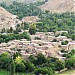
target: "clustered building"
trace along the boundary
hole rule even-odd
[[[40,53],[44,54],[47,58],[48,56],[60,58],[60,59],[63,58],[59,53],[60,53],[60,50],[64,49],[65,50],[69,50],[67,51],[74,49],[75,49],[75,41],[71,40],[72,39],[65,37],[67,36],[61,36],[62,33],[65,32],[69,33],[66,31],[57,31],[56,33],[52,32],[38,32],[34,35],[31,35],[31,39],[32,37],[31,41],[27,41],[26,39],[16,40],[9,41],[8,43],[1,43],[0,46],[0,53],[6,52],[13,53],[11,54],[18,52],[20,52],[24,58],[26,58],[30,56],[31,55],[35,55],[35,56]],[[62,40],[63,41],[66,41],[66,39],[69,43],[66,45],[61,45]],[[58,34],[60,34],[59,36],[55,37],[57,36],[54,36]]]

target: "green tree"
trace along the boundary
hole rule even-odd
[[[60,45],[67,45],[68,43],[68,41],[64,41],[60,43],[62,44]]]
[[[15,34],[18,34],[18,31],[17,30],[13,30],[14,35]]]
[[[18,62],[20,63],[16,63],[16,71],[19,72],[24,72],[26,68],[26,67],[23,62]]]
[[[13,59],[16,59],[16,57],[21,56],[23,56],[19,53],[21,52],[17,52],[13,54]]]
[[[29,73],[30,72],[34,71],[35,67],[33,63],[29,62],[26,62],[26,69]]]
[[[2,38],[0,38],[0,43],[4,42],[4,39]]]
[[[3,28],[1,32],[2,33],[6,32],[5,28]]]
[[[28,24],[24,22],[23,24],[22,22],[21,28],[25,30],[28,30],[29,26],[29,24]]]
[[[60,35],[63,36],[68,36],[68,33],[64,32]]]
[[[9,53],[5,52],[6,53],[2,53],[0,56],[0,68],[7,69],[8,69],[8,67],[11,61],[11,58]]]
[[[40,54],[37,55],[36,65],[40,65],[47,62],[47,60],[44,55],[40,53]]]
[[[66,68],[71,69],[73,66],[73,60],[70,58],[66,60],[65,63]]]
[[[15,61],[16,67],[16,71],[19,72],[24,72],[26,69],[26,65],[25,67],[24,61],[22,57],[18,56],[19,57],[16,57]]]
[[[29,33],[32,35],[36,33],[36,25],[35,24],[31,24],[29,29]]]
[[[11,26],[9,30],[10,32],[11,34],[13,32],[13,28]]]
[[[41,74],[46,75],[55,75],[53,70],[50,68],[45,68],[47,67],[42,68],[38,67],[39,68],[35,69],[34,74],[37,75]]]
[[[65,63],[63,61],[59,61],[59,60],[55,62],[55,64],[56,70],[60,72],[60,70],[64,69],[65,67]]]
[[[65,60],[65,64],[66,68],[71,69],[71,68],[75,68],[75,57],[71,57]]]
[[[15,75],[15,64],[14,60],[12,60],[10,66],[10,75]]]
[[[31,63],[36,64],[36,62],[37,58],[35,56],[31,55],[30,54],[29,58],[28,58]]]
[[[75,40],[75,34],[72,35],[72,40]]]

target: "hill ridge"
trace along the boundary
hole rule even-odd
[[[74,11],[75,13],[75,0],[61,0],[63,1],[59,0],[50,0],[41,6],[39,7],[43,10],[47,10],[53,12],[58,12],[59,13],[71,11],[71,12]]]
[[[18,21],[17,16],[12,14],[6,10],[2,7],[0,7],[0,32],[3,28],[8,29],[11,27],[14,29],[16,28],[14,27],[18,24],[19,20]],[[16,24],[16,22],[17,22],[17,23]]]

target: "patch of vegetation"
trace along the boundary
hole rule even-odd
[[[57,13],[49,13],[49,12],[48,13],[44,13],[39,16],[42,19],[40,20],[41,24],[38,24],[40,27],[39,27],[40,29],[38,30],[45,29],[45,31],[57,31],[57,30],[68,30],[70,32],[71,31],[71,28],[72,30],[74,29],[74,24],[75,22],[74,22],[74,15],[75,15],[74,13],[69,13],[70,12],[62,13],[62,14],[57,14]],[[41,27],[42,27],[42,28]],[[72,28],[73,28],[73,29]]]
[[[9,6],[5,6],[7,5],[3,3],[0,3],[0,6],[4,7],[6,9],[10,12],[18,16],[19,16],[20,20],[21,19],[26,16],[38,16],[40,19],[40,21],[34,24],[36,24],[37,31],[38,31],[42,32],[40,31],[45,32],[55,32],[59,30],[61,30],[65,31],[65,30],[69,32],[68,34],[66,33],[60,34],[63,36],[64,35],[73,39],[74,41],[75,39],[75,13],[73,12],[67,12],[59,14],[57,13],[51,13],[48,11],[43,11],[39,8],[38,8],[36,3],[34,4],[25,4],[21,3],[13,2],[13,4]],[[40,4],[39,2],[38,4]]]
[[[60,45],[67,45],[68,43],[68,41],[64,41],[60,43],[62,44]]]
[[[0,75],[10,75],[8,71],[1,69],[0,70]],[[22,72],[20,73],[16,73],[16,75],[33,75],[33,74]]]
[[[1,70],[0,68],[0,75],[9,75],[9,72],[8,72],[4,70]]]
[[[13,2],[13,4],[8,6],[4,3],[0,3],[0,6],[4,7],[6,9],[10,12],[18,16],[19,16],[20,20],[21,19],[26,16],[36,16],[40,14],[42,12],[41,9],[40,9],[34,4],[26,4],[15,2]]]
[[[16,72],[22,72],[24,75],[24,71],[26,73],[31,73],[32,74],[33,73],[37,75],[41,74],[46,75],[46,74],[51,75],[55,75],[55,71],[58,71],[60,74],[61,70],[62,70],[66,68],[67,68],[67,71],[64,71],[66,72],[70,69],[74,69],[75,65],[75,59],[74,61],[75,57],[74,54],[75,56],[75,50],[70,50],[72,51],[66,55],[67,58],[65,58],[67,59],[63,61],[56,58],[51,57],[45,58],[46,57],[42,54],[38,54],[37,56],[30,55],[28,59],[26,60],[23,59],[19,51],[19,54],[18,52],[13,54],[12,58],[13,56],[13,59],[12,59],[10,54],[8,53],[2,53],[0,56],[0,68],[3,69],[10,71],[8,72],[14,75]],[[68,73],[72,73],[74,70],[71,72],[71,71]],[[59,75],[62,75],[64,72],[63,72]],[[67,56],[67,55],[69,56],[68,58]]]
[[[26,32],[21,33],[23,34],[12,34],[14,33],[8,34],[0,34],[0,43],[5,42],[9,42],[11,40],[17,40],[24,39],[31,40],[31,39],[30,35]]]

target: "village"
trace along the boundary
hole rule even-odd
[[[75,0],[36,0],[0,0],[0,75],[75,75]]]
[[[71,51],[69,50],[75,49],[75,41],[70,38],[65,37],[67,36],[62,36],[60,35],[64,32],[68,33],[68,31],[56,31],[55,33],[53,32],[36,32],[36,34],[35,35],[31,35],[31,41],[27,41],[26,39],[16,40],[12,40],[7,43],[1,43],[0,46],[0,54],[4,52],[8,52],[12,54],[18,52],[20,52],[25,60],[27,58],[31,55],[35,55],[35,56],[40,53],[41,53],[47,57],[51,56],[49,57],[55,57],[60,59],[61,60],[66,58],[64,57],[62,57],[63,52],[62,54],[61,51],[62,49],[66,51]],[[67,45],[63,45],[60,43],[64,41],[68,41],[68,44]],[[58,35],[59,34],[59,36],[55,36]]]

